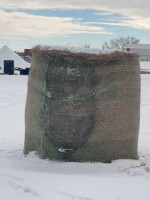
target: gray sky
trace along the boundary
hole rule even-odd
[[[81,46],[85,43],[91,44],[91,46],[101,47],[103,42],[119,36],[134,36],[140,39],[142,43],[150,43],[150,2],[145,0],[141,1],[137,0],[120,0],[116,1],[108,0],[57,0],[26,0],[22,1],[18,0],[0,0],[0,25],[1,29],[0,34],[0,45],[6,44],[14,49],[19,50],[26,48],[29,48],[37,44],[60,45],[66,45]]]

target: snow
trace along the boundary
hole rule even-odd
[[[0,199],[5,200],[68,200],[142,200],[140,199],[149,200],[150,198],[150,192],[149,188],[150,184],[150,115],[150,75],[144,73],[141,77],[141,84],[142,88],[141,97],[141,118],[139,144],[139,160],[118,160],[114,161],[110,164],[96,163],[77,163],[59,162],[47,160],[41,160],[35,152],[33,152],[27,156],[23,156],[24,134],[24,114],[27,86],[27,76],[17,76],[1,75],[0,78],[1,85],[0,90],[0,167]]]
[[[140,65],[141,71],[150,72],[150,62],[148,61],[142,61],[140,62],[141,64]]]
[[[13,51],[6,45],[4,45],[0,50],[0,66],[4,67],[2,66],[4,66],[4,60],[14,60],[14,67],[17,68],[24,68],[22,69],[28,68],[30,67],[30,63],[27,62],[21,58],[18,54]]]

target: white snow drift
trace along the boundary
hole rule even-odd
[[[30,63],[27,62],[21,58],[18,54],[13,51],[6,45],[4,45],[0,50],[0,66],[4,67],[4,60],[14,60],[14,67],[17,68],[28,68],[30,67]]]

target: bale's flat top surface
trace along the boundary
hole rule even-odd
[[[36,49],[43,51],[61,51],[73,53],[79,54],[77,53],[88,54],[98,54],[96,55],[103,54],[110,54],[115,52],[119,52],[125,54],[136,55],[133,53],[121,50],[109,49],[105,49],[93,48],[89,48],[75,47],[59,46],[44,46],[40,45],[42,46],[38,46],[33,49],[33,50]]]

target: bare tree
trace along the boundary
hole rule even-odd
[[[120,37],[112,39],[108,42],[106,41],[102,44],[102,48],[105,49],[124,49],[125,45],[130,44],[136,44],[140,42],[140,39],[138,39],[134,37],[126,36],[128,37],[121,36]]]

